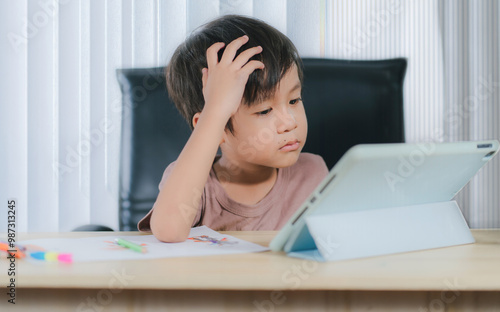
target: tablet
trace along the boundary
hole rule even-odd
[[[270,248],[275,251],[283,251],[287,252],[314,248],[314,242],[308,231],[305,220],[308,216],[357,211],[449,201],[463,188],[478,171],[482,167],[498,152],[499,144],[497,140],[486,141],[441,143],[427,143],[415,144],[403,143],[381,144],[367,144],[357,145],[348,150],[270,243]]]

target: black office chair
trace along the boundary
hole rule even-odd
[[[330,169],[351,146],[361,143],[381,143],[404,142],[403,95],[403,83],[407,64],[404,58],[374,61],[356,61],[303,58],[304,72],[303,99],[308,121],[308,138],[303,151],[321,155]],[[191,132],[187,124],[177,111],[167,94],[165,85],[164,68],[151,68],[147,69],[118,69],[117,74],[123,96],[123,114],[120,174],[120,230],[136,230],[137,222],[151,209],[159,192],[158,185],[166,166],[177,158]]]
[[[120,218],[120,230],[136,230],[138,221],[151,209],[159,192],[158,186],[165,168],[177,158],[188,139],[191,132],[190,128],[168,96],[165,82],[164,67],[157,68],[137,69],[117,69],[117,75],[123,95],[123,113],[121,151],[119,204]]]
[[[304,71],[303,99],[308,121],[308,137],[303,151],[321,155],[330,169],[350,147],[362,143],[391,143],[404,142],[403,84],[406,68],[406,59],[396,59],[373,61],[354,61],[327,59],[303,59]]]

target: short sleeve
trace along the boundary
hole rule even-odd
[[[151,228],[150,223],[151,216],[154,209],[154,205],[151,210],[138,222],[137,227],[139,231],[144,232],[151,232]],[[206,190],[204,188],[196,216],[193,222],[192,227],[197,226],[201,223],[202,214],[202,210],[205,205]],[[175,161],[168,165],[164,172],[161,180],[159,184],[159,190],[161,190],[172,170],[175,165],[176,161]]]

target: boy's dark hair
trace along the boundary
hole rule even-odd
[[[281,79],[294,64],[297,66],[298,74],[301,84],[303,79],[302,66],[301,60],[293,43],[283,34],[273,27],[258,19],[235,15],[225,15],[202,26],[190,35],[175,51],[166,69],[166,78],[169,95],[182,115],[193,130],[192,118],[197,112],[201,112],[204,106],[204,99],[202,91],[202,69],[207,68],[206,53],[207,49],[216,42],[223,42],[227,45],[235,39],[244,35],[249,37],[248,42],[239,49],[235,57],[248,48],[262,45],[263,51],[250,59],[262,61],[265,66],[264,70],[256,70],[249,76],[243,96],[243,103],[249,106],[268,99],[273,96]],[[231,119],[227,123],[226,128],[233,134]],[[219,51],[219,61],[223,53],[225,47]]]

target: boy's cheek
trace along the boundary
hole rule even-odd
[[[307,130],[308,122],[307,117],[305,113],[305,111],[301,111],[303,112],[300,115],[299,113],[300,123],[297,118],[298,124],[299,127],[305,127],[306,132],[307,134]]]

